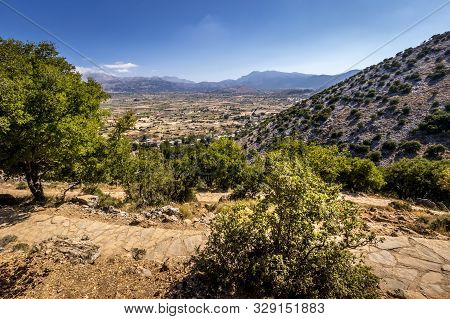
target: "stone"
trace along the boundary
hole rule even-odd
[[[143,215],[139,214],[134,214],[132,217],[132,219],[130,223],[128,224],[131,226],[136,226],[145,221],[145,217]]]
[[[171,206],[163,206],[163,207],[152,209],[151,211],[143,212],[143,214],[146,218],[163,220],[161,221],[165,222],[176,222],[183,217],[179,209]]]
[[[11,235],[9,234],[5,236],[0,238],[0,251],[4,249],[8,244],[16,241],[17,240],[17,236],[15,235]]]
[[[143,276],[147,278],[151,277],[153,276],[152,272],[148,269],[141,266],[138,266],[137,268],[137,272]]]
[[[420,245],[416,245],[415,247],[402,248],[397,250],[397,252],[406,255],[420,259],[436,263],[441,263],[441,259],[438,255],[428,248]]]
[[[100,254],[99,250],[99,246],[84,242],[80,242],[70,239],[62,237],[52,237],[34,245],[31,252],[38,255],[43,255],[58,262],[69,262],[73,264],[93,264]]]
[[[418,270],[409,268],[399,267],[395,267],[392,269],[392,273],[394,277],[402,279],[410,282],[414,281],[418,274]]]
[[[98,204],[98,196],[92,195],[82,195],[75,197],[72,201],[79,204],[88,206],[89,207],[96,207]]]
[[[450,264],[446,264],[442,265],[442,270],[448,272],[450,272]]]
[[[410,299],[426,299],[426,297],[422,294],[419,292],[412,290],[405,290],[403,291],[405,298]]]
[[[417,198],[415,202],[416,204],[432,209],[436,209],[437,207],[437,205],[432,201],[428,199]]]
[[[410,244],[407,237],[384,237],[384,241],[377,243],[377,245],[376,246],[381,249],[387,250],[405,247],[409,247],[411,245]]]
[[[146,251],[145,249],[136,248],[132,248],[131,250],[132,258],[136,260],[141,260],[145,257]]]
[[[427,284],[421,284],[420,287],[420,292],[424,295],[429,298],[441,298],[439,299],[445,298],[449,298],[449,294],[444,291],[440,285],[434,284],[429,285]]]
[[[390,278],[382,278],[379,285],[382,290],[386,291],[390,294],[392,295],[396,294],[396,290],[398,293],[398,290],[403,290],[407,289],[407,285],[403,282],[396,279]]]
[[[389,266],[395,266],[397,262],[395,258],[391,253],[387,251],[382,250],[377,252],[369,253],[368,255],[368,259],[373,262]]]
[[[122,211],[120,210],[115,207],[110,205],[110,207],[109,205],[106,209],[106,212],[112,214],[118,214]]]
[[[424,275],[423,275],[421,279],[421,283],[428,284],[439,284],[444,281],[444,277],[442,274],[435,272],[429,272]]]
[[[398,263],[407,266],[417,269],[433,271],[440,271],[441,265],[436,263],[431,262],[408,256],[406,255],[398,254],[396,255]]]
[[[440,240],[421,238],[414,238],[414,242],[415,241],[427,247],[433,251],[440,256],[449,261],[450,261],[450,241],[446,240]]]
[[[175,223],[179,221],[177,217],[172,215],[166,215],[164,214],[162,218],[162,221],[166,223],[169,222]]]

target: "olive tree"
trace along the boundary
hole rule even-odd
[[[339,198],[339,190],[337,186],[326,183],[298,158],[288,160],[280,153],[271,153],[268,159],[268,175],[263,186],[262,199],[254,204],[242,202],[224,207],[216,218],[209,240],[204,250],[194,260],[194,274],[199,275],[198,282],[208,283],[205,290],[213,296],[224,295],[233,297],[318,298],[361,298],[377,296],[377,279],[364,264],[353,255],[350,250],[374,241],[373,235],[365,232],[357,207]]]
[[[80,174],[85,164],[95,167],[95,163],[92,163],[93,154],[98,153],[98,147],[105,142],[100,133],[103,112],[99,104],[108,97],[99,84],[92,80],[83,81],[80,74],[76,72],[74,67],[59,55],[53,44],[45,42],[37,43],[26,43],[12,39],[8,40],[0,39],[0,169],[9,174],[23,174],[34,197],[40,200],[45,198],[41,179],[51,176],[57,176],[63,172],[67,175]]]

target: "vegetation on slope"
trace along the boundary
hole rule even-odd
[[[416,155],[423,155],[428,147],[440,144],[446,149],[441,155],[447,158],[450,145],[448,122],[450,109],[449,83],[450,31],[443,34],[433,36],[430,40],[415,48],[410,48],[378,64],[367,68],[348,79],[320,92],[263,122],[257,128],[241,136],[241,144],[247,149],[267,150],[275,138],[297,134],[304,140],[328,144],[342,144],[347,146],[354,155],[368,157],[371,152],[380,152],[382,163],[390,162],[400,157],[412,157]],[[421,145],[411,153],[395,148],[387,149],[384,144],[393,140],[399,144],[414,139]]]

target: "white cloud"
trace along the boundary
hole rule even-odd
[[[102,65],[103,67],[120,73],[124,73],[129,71],[129,70],[137,67],[138,65],[129,62],[127,63],[120,62],[116,62],[113,64],[106,64]]]
[[[76,71],[82,74],[97,73],[106,73],[105,71],[97,67],[91,67],[75,66]]]
[[[77,73],[78,72],[82,74],[97,73],[109,74],[120,73],[126,73],[130,71],[130,70],[139,66],[135,64],[128,62],[129,63],[120,62],[116,62],[113,64],[104,64],[100,66],[102,67],[90,67],[76,66]]]

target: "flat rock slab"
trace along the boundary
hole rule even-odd
[[[51,237],[62,236],[75,240],[85,240],[99,247],[100,259],[106,256],[119,255],[133,258],[133,251],[140,250],[146,250],[142,258],[161,262],[168,258],[186,258],[196,253],[196,249],[203,246],[207,240],[207,232],[193,229],[168,229],[156,227],[144,228],[138,226],[118,225],[91,220],[39,214],[6,228],[0,228],[0,239],[8,235],[17,236],[17,242],[24,242],[32,244],[41,242]],[[384,241],[374,246],[360,247],[359,252],[363,257],[366,263],[380,279],[380,287],[389,297],[404,298],[450,298],[450,241],[402,236],[398,237],[384,237]]]
[[[372,247],[362,249],[366,264],[372,267],[373,271],[380,279],[380,286],[383,291],[391,297],[406,298],[450,298],[450,241],[402,236],[400,237],[384,237],[384,241]]]
[[[14,225],[10,227],[0,229],[0,238],[12,234],[16,234],[18,241],[32,244],[41,242],[53,237],[65,237],[77,240],[86,240],[100,247],[100,257],[115,255],[119,255],[132,256],[131,249],[144,249],[145,253],[144,258],[162,262],[167,258],[184,257],[188,257],[194,254],[197,248],[205,244],[208,235],[203,231],[195,230],[177,230],[153,227],[151,228],[145,228],[134,226],[118,225],[85,219],[69,218],[61,216],[35,215],[25,221]]]

